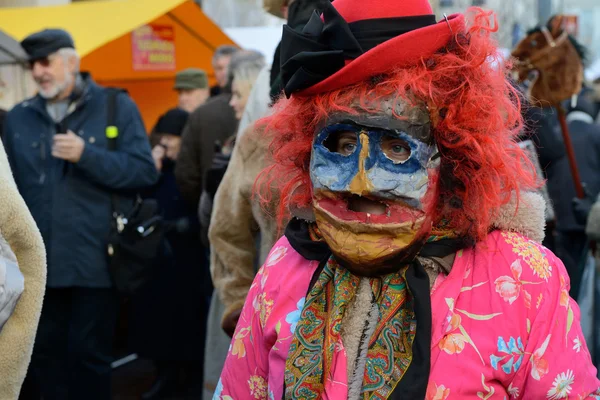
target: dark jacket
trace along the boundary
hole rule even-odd
[[[557,115],[557,111],[553,108],[546,108],[528,107],[524,115],[526,126],[525,133],[520,139],[531,139],[536,146],[541,167],[545,174],[548,167],[554,162],[560,159],[566,155],[566,151],[563,142],[561,130]]]
[[[178,185],[183,196],[190,206],[197,209],[203,186],[204,173],[211,167],[216,146],[223,144],[229,136],[235,134],[238,122],[231,106],[229,106],[231,94],[221,94],[211,99],[206,103],[195,110],[190,116],[182,135],[182,142],[175,172]]]
[[[47,113],[44,99],[38,95],[15,106],[6,116],[3,140],[19,190],[30,210],[43,236],[48,256],[48,275],[47,286],[52,287],[111,287],[107,269],[107,242],[111,221],[111,192],[118,192],[122,194],[119,206],[124,212],[131,206],[131,191],[154,184],[158,176],[152,159],[149,145],[138,109],[131,99],[125,93],[117,95],[116,122],[119,132],[117,143],[118,151],[112,152],[108,150],[105,132],[107,121],[107,90],[97,85],[86,75],[86,87],[75,109],[64,120],[65,126],[85,139],[85,149],[79,162],[74,164],[52,157],[51,152],[53,137],[57,132],[56,124]]]
[[[178,189],[173,171],[173,164],[169,162],[164,164],[160,180],[149,196],[157,200],[167,228],[166,235],[166,250],[157,260],[157,267],[153,278],[132,300],[130,335],[132,350],[143,357],[159,360],[173,361],[178,360],[203,361],[205,318],[207,306],[204,300],[208,294],[202,291],[210,288],[206,256],[203,249],[198,244],[199,223],[196,209],[187,206]],[[157,315],[160,315],[160,323],[157,323]]]
[[[600,191],[600,125],[592,124],[576,119],[571,120],[571,113],[568,117],[568,127],[575,154],[577,164],[582,182],[586,184],[586,189],[591,197],[595,199]],[[573,211],[572,200],[576,194],[568,159],[566,155],[553,162],[547,167],[548,189],[555,208],[557,219],[556,229],[563,232],[585,232],[585,226],[576,222]]]

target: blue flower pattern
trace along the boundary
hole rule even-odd
[[[221,379],[219,379],[218,383],[213,396],[213,400],[219,400],[224,387],[223,386]]]
[[[293,335],[295,333],[296,327],[301,315],[301,313],[305,303],[305,297],[303,297],[298,301],[297,305],[297,309],[287,314],[285,321],[289,324],[290,324],[290,331]]]
[[[517,339],[510,337],[507,343],[500,335],[497,342],[498,352],[506,355],[498,355],[492,354],[490,357],[491,366],[498,371],[499,363],[505,360],[507,361],[503,364],[500,367],[504,373],[508,374],[512,372],[516,372],[520,367],[524,356],[524,347],[521,338],[517,336]]]

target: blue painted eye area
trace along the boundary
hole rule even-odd
[[[383,135],[381,142],[381,149],[387,158],[389,158],[392,162],[396,163],[400,163],[406,161],[410,157],[411,153],[411,148],[408,142],[398,137],[390,135]]]
[[[349,124],[338,124],[332,125],[324,129],[322,139],[322,145],[332,153],[336,153],[344,156],[348,156],[352,154],[357,150],[359,141],[358,134],[360,132],[360,128]]]
[[[361,168],[372,185],[372,194],[384,198],[395,198],[399,196],[419,201],[427,189],[427,168],[427,164],[435,148],[403,131],[377,128],[360,125],[345,121],[324,127],[317,135],[313,148],[310,171],[314,189],[319,190],[325,189],[334,192],[349,192],[351,183]],[[363,148],[367,142],[368,138],[368,149]]]
[[[328,126],[322,130],[317,139],[317,144],[320,144],[330,152],[346,157],[356,153],[360,146],[360,141],[359,136],[360,132],[368,132],[375,148],[389,160],[396,164],[402,163],[409,159],[413,150],[411,144],[405,133],[381,129],[364,127],[350,123],[339,123]]]
[[[344,156],[348,156],[354,153],[358,147],[358,136],[357,132],[341,129],[342,130],[337,130],[330,133],[323,143],[323,146],[331,152],[340,154]]]
[[[337,152],[343,155],[347,156],[352,154],[356,150],[357,146],[356,142],[352,143],[347,143],[341,142],[338,147]]]

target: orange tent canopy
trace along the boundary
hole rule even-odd
[[[147,129],[150,130],[160,115],[168,109],[177,105],[177,93],[172,89],[176,72],[189,67],[203,68],[208,73],[211,84],[215,83],[211,62],[214,51],[219,45],[234,44],[201,10],[194,2],[190,0],[153,20],[150,24],[172,27],[174,35],[175,59],[176,71],[137,71],[133,69],[132,34],[124,35],[85,56],[82,61],[82,70],[89,70],[98,82],[107,86],[116,86],[127,89],[139,107]]]
[[[177,105],[177,94],[172,89],[176,72],[191,67],[201,68],[207,71],[211,85],[215,82],[211,62],[215,50],[219,45],[236,45],[217,25],[204,15],[199,6],[191,0],[103,0],[58,6],[19,8],[8,8],[0,10],[0,20],[5,31],[20,40],[31,33],[49,27],[61,27],[73,35],[77,49],[82,57],[81,69],[90,72],[95,80],[102,85],[121,87],[128,91],[138,106],[147,129],[150,130],[160,115],[168,109]],[[143,39],[148,39],[148,31],[158,33],[162,40],[142,42],[140,35],[144,26],[149,26]],[[150,65],[148,57],[160,57],[153,60],[158,62]],[[160,59],[166,55],[167,59]]]

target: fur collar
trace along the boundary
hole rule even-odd
[[[521,234],[536,242],[541,243],[545,235],[545,213],[546,205],[544,199],[540,194],[533,192],[522,192],[519,196],[518,208],[516,195],[513,195],[510,201],[500,209],[494,219],[493,227],[498,229],[520,233]]]

